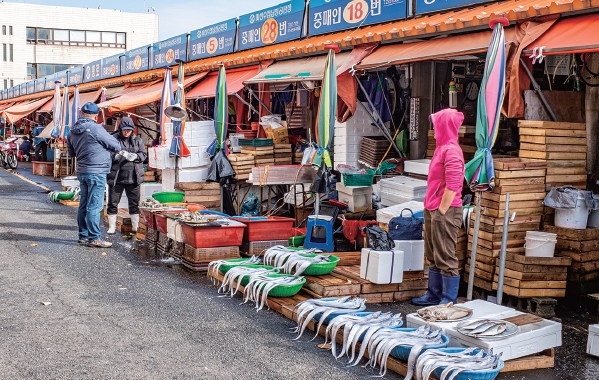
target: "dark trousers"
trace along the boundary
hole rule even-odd
[[[140,186],[136,184],[118,184],[118,183],[114,186],[109,186],[109,197],[107,205],[107,215],[116,215],[118,212],[118,205],[121,199],[123,191],[124,190],[128,199],[128,204],[129,214],[132,215],[139,214]]]
[[[44,140],[37,145],[35,147],[35,157],[36,161],[40,161],[40,153],[41,151],[42,159],[41,161],[46,162],[47,160],[47,144]]]
[[[463,211],[463,207],[450,207],[446,214],[442,215],[438,209],[434,211],[424,210],[425,227],[424,240],[424,245],[425,255],[430,263],[430,268],[436,269],[440,270],[442,275],[451,276],[455,276],[459,275],[458,266],[459,261],[456,256],[456,248],[458,231],[462,225]]]

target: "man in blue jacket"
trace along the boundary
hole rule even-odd
[[[110,173],[112,163],[111,152],[116,153],[121,149],[119,142],[105,130],[103,126],[96,122],[99,111],[96,104],[91,102],[85,104],[81,109],[81,117],[71,129],[67,137],[67,146],[69,155],[77,158],[77,176],[80,183],[80,203],[77,218],[79,230],[79,243],[94,247],[107,248],[113,245],[101,239],[100,220],[100,214],[104,204],[104,195],[107,174]]]
[[[40,161],[40,152],[41,154],[41,161],[47,161],[47,141],[45,138],[41,138],[37,137],[45,128],[40,125],[34,128],[33,135],[34,137],[33,144],[35,148],[35,157],[36,161]]]

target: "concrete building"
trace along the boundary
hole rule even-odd
[[[88,8],[79,8],[4,2],[0,3],[0,90],[34,79],[67,69],[71,66],[84,64],[158,41],[158,15],[147,13],[127,13],[115,10]]]

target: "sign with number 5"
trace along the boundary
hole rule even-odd
[[[236,34],[236,18],[231,19],[190,32],[190,59],[194,60],[219,55],[230,53],[234,51],[235,38]]]
[[[239,22],[238,50],[242,50],[298,39],[302,36],[302,22],[305,6],[304,0],[291,0],[276,6],[241,16],[240,15]]]
[[[408,13],[407,10],[406,0],[311,0],[309,20],[309,35],[315,35],[332,32],[345,29],[356,28],[362,26],[405,18]]]

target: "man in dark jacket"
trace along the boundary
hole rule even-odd
[[[19,149],[22,153],[21,154],[27,158],[29,158],[30,153],[33,148],[31,142],[27,136],[25,136],[23,137],[23,141],[20,145],[19,143]]]
[[[39,138],[38,135],[45,129],[41,125],[34,128],[33,135],[34,139],[33,144],[35,148],[35,157],[36,161],[40,161],[40,152],[41,154],[41,161],[47,161],[47,142],[45,138]]]
[[[116,222],[118,210],[118,205],[125,190],[128,201],[129,214],[131,218],[133,231],[137,231],[139,220],[140,185],[144,180],[144,172],[143,163],[147,155],[142,139],[136,136],[133,132],[135,129],[135,125],[130,117],[123,117],[120,121],[118,130],[112,134],[120,142],[120,149],[119,153],[113,155],[112,164],[112,168],[107,177],[109,188],[109,198],[107,206],[107,210],[109,225],[108,234],[114,234],[116,230]]]
[[[80,184],[80,203],[77,217],[79,229],[79,243],[86,244],[92,247],[99,247],[103,248],[112,247],[111,243],[106,242],[101,239],[100,220],[100,213],[104,204],[104,194],[106,183],[106,176],[110,172],[112,161],[110,152],[117,152],[121,149],[119,142],[104,129],[101,125],[96,122],[99,110],[96,104],[91,102],[85,104],[81,109],[81,117],[71,129],[67,137],[68,154],[77,158],[77,174]]]

